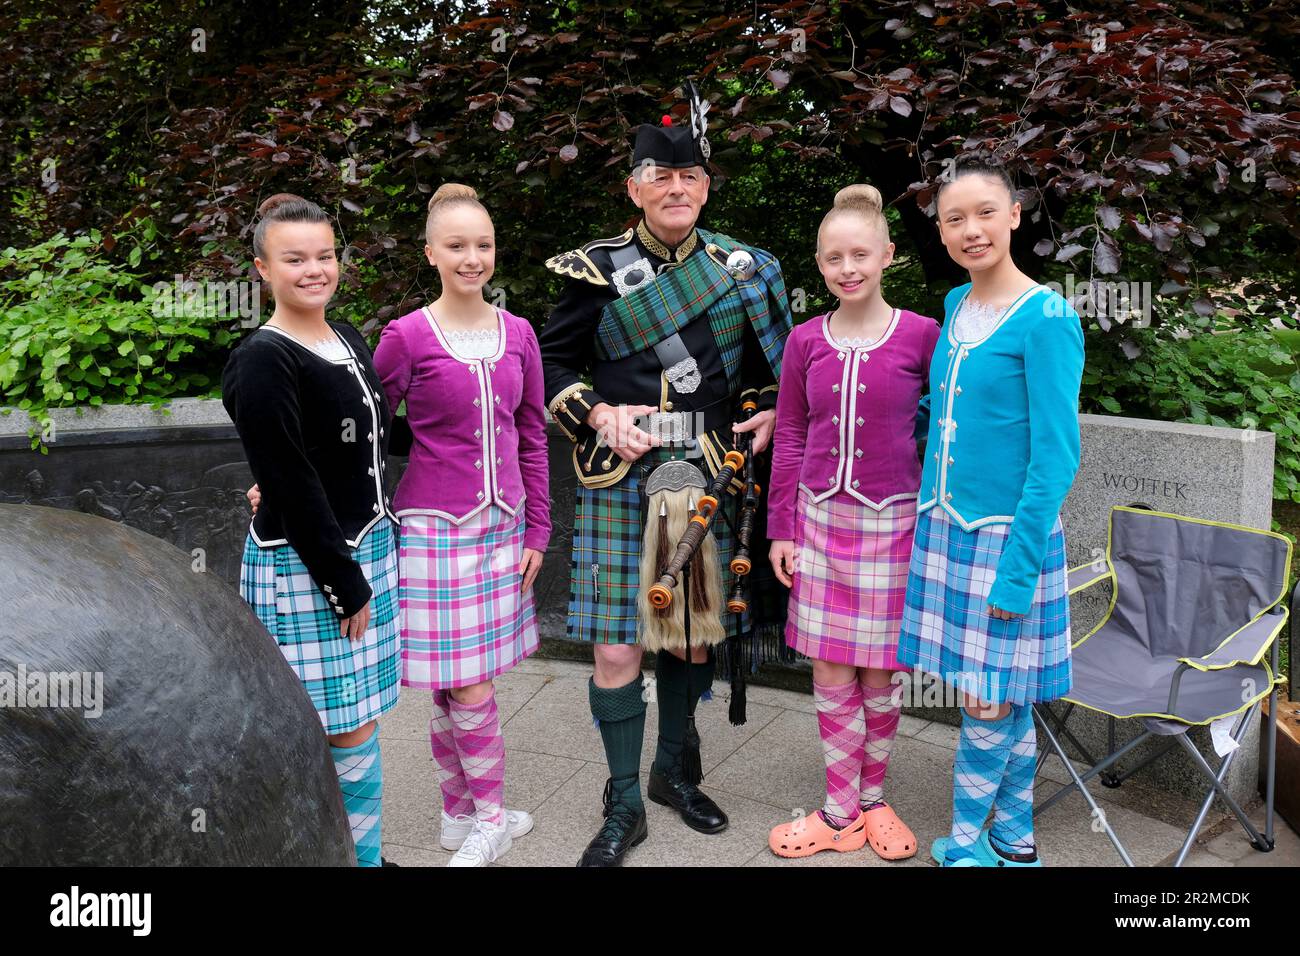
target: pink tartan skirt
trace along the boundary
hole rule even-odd
[[[816,503],[808,491],[800,488],[795,535],[795,572],[785,639],[790,647],[809,658],[858,667],[902,669],[896,657],[915,524],[917,519],[915,498],[889,503],[879,512],[846,495],[838,494]]]
[[[539,639],[532,592],[523,593],[520,574],[525,526],[523,512],[513,517],[493,504],[458,525],[436,516],[414,514],[400,516],[399,595],[402,626],[402,685],[422,689],[442,689],[467,686],[494,678],[510,669],[537,649]]]

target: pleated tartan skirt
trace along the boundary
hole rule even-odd
[[[938,676],[941,680],[989,703],[1022,704],[1055,700],[1069,691],[1072,678],[1070,654],[1071,637],[1065,538],[1059,516],[1051,533],[1029,613],[1004,621],[988,614],[988,598],[1002,552],[1010,533],[1010,525],[987,525],[967,532],[942,508],[934,505],[918,518],[907,584],[898,655],[900,663]]]
[[[352,552],[372,589],[369,626],[361,640],[353,641],[340,634],[340,621],[294,549],[288,544],[262,548],[248,536],[241,564],[241,593],[276,642],[284,657],[305,686],[328,735],[355,730],[393,708],[398,700],[400,669],[400,633],[398,597],[398,558],[396,530],[390,520],[379,520]]]
[[[523,558],[525,523],[522,509],[514,516],[492,504],[458,525],[438,516],[412,514],[401,516],[400,593],[403,638],[402,684],[419,689],[443,689],[467,686],[489,680],[509,670],[538,648],[539,637],[532,591],[523,592],[519,570]]]
[[[916,518],[916,499],[897,500],[877,511],[845,495],[835,495],[817,503],[806,489],[800,489],[795,537],[796,572],[789,605],[786,644],[809,658],[858,667],[898,669],[896,654]]]

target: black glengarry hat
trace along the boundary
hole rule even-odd
[[[702,104],[693,82],[688,80],[685,84],[688,100],[689,125],[673,125],[672,117],[666,114],[662,118],[660,125],[643,124],[637,128],[632,159],[633,168],[637,168],[646,163],[667,168],[687,168],[693,166],[705,166],[711,151],[705,134],[707,104]]]

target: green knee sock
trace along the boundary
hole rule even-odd
[[[704,692],[712,686],[713,666],[710,662],[689,664],[690,690],[689,708],[687,697],[687,681],[688,667],[685,661],[666,651],[660,651],[657,657],[656,672],[656,689],[659,708],[659,733],[654,767],[657,771],[666,773],[672,768],[680,766],[687,736],[688,714],[693,715],[697,704]],[[691,744],[698,748],[698,737]]]
[[[639,782],[639,772],[644,733],[646,706],[642,691],[642,681],[639,674],[633,681],[623,687],[613,688],[599,688],[591,678],[589,685],[589,695],[591,711],[598,724],[605,750],[612,783],[613,799],[623,805],[635,808],[643,805]]]

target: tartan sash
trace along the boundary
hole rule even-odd
[[[715,243],[724,254],[741,247],[753,254],[757,271],[750,280],[736,280],[703,249],[684,262],[605,306],[596,333],[597,355],[603,360],[617,360],[648,350],[701,316],[708,315],[720,340],[732,339],[738,317],[742,328],[746,318],[754,327],[768,363],[779,379],[782,350],[792,323],[785,287],[778,260],[763,250],[742,245],[725,236],[698,230],[704,243]],[[733,382],[740,363],[739,347],[723,350],[728,380]]]

